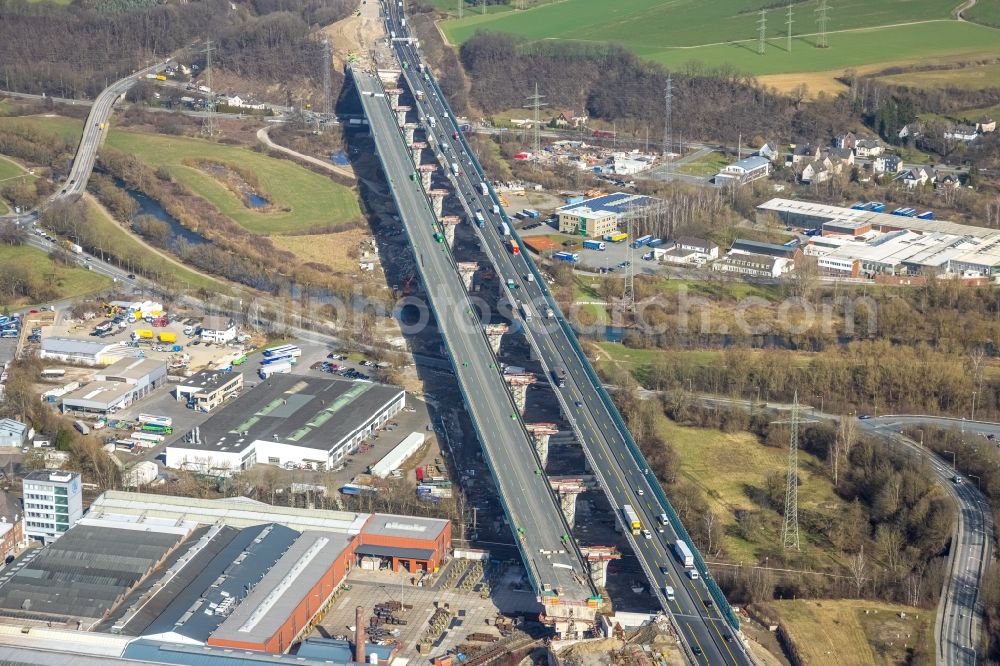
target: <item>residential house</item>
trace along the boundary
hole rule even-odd
[[[996,122],[991,116],[984,116],[977,121],[976,126],[977,131],[982,134],[990,133],[996,130]]]
[[[908,188],[912,188],[924,185],[928,183],[933,184],[936,178],[934,171],[928,167],[912,167],[903,171],[897,178],[903,182]]]
[[[872,169],[875,174],[898,174],[903,170],[904,166],[902,158],[896,155],[883,154],[871,161]]]
[[[231,318],[218,316],[209,316],[204,318],[202,325],[201,340],[224,343],[229,342],[235,339],[237,334],[235,322]]]
[[[19,500],[11,492],[0,490],[0,562],[4,562],[8,557],[16,555],[19,550],[27,545],[24,535],[23,511]]]
[[[820,155],[820,148],[809,145],[805,145],[801,146],[795,145],[787,160],[787,164],[793,165],[814,160],[819,159]]]
[[[734,273],[750,277],[776,278],[790,271],[794,264],[790,260],[776,257],[747,254],[731,254],[712,264],[712,269],[716,271]]]
[[[785,156],[779,144],[769,141],[764,143],[761,147],[756,150],[756,155],[775,162],[780,160]]]
[[[845,164],[853,166],[855,163],[855,156],[853,150],[846,148],[833,147],[825,150],[821,154],[821,158],[828,158],[832,163],[838,174]]]
[[[953,190],[961,187],[961,183],[960,179],[957,175],[949,173],[937,178],[935,183],[935,187],[943,189],[949,189]]]
[[[828,160],[816,160],[805,165],[799,175],[800,182],[808,184],[827,182],[832,174],[832,170]]]
[[[578,115],[573,111],[560,113],[559,115],[555,120],[555,124],[560,127],[568,127],[577,128],[586,125],[589,116],[583,115]]]
[[[948,140],[952,140],[970,142],[976,139],[978,135],[976,126],[964,124],[961,124],[950,127],[944,131],[944,138]]]
[[[708,259],[714,260],[718,258],[719,254],[719,246],[705,239],[693,237],[679,237],[675,243],[676,247],[682,250],[694,252],[703,255]]]
[[[920,136],[922,128],[918,122],[914,122],[903,126],[899,131],[897,135],[899,139],[904,140],[908,138],[912,138],[914,139]]]
[[[742,185],[768,176],[771,172],[771,161],[761,156],[752,156],[730,164],[715,176],[715,184],[720,185]]]
[[[857,140],[855,147],[855,154],[859,157],[873,158],[879,156],[884,152],[884,148],[880,141],[876,139],[865,139],[863,140]]]
[[[858,140],[857,136],[852,132],[847,132],[847,133],[839,135],[833,139],[833,145],[837,148],[853,151]]]

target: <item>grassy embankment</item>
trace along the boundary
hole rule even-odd
[[[58,300],[79,297],[98,292],[111,286],[113,282],[109,278],[81,267],[67,267],[52,261],[44,251],[28,246],[18,246],[0,245],[0,265],[6,270],[17,269],[25,271],[32,282],[48,284],[54,286],[56,291],[53,300]],[[39,305],[36,303],[21,302],[9,304],[18,306]]]

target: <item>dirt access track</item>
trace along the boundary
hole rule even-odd
[[[336,69],[342,71],[347,63],[349,54],[363,55],[371,50],[374,42],[385,37],[384,26],[379,15],[379,3],[375,0],[362,0],[358,12],[342,20],[324,27],[320,31],[323,36],[329,39],[332,49],[332,61]]]

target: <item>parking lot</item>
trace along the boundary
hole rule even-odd
[[[579,261],[576,265],[577,269],[599,273],[622,274],[626,265],[625,262],[630,260],[630,245],[626,242],[615,243],[605,242],[605,250],[591,250],[582,247],[583,238],[575,239],[575,244],[571,246],[564,245],[563,250],[579,254]],[[540,223],[536,220],[524,225],[517,225],[519,235],[528,237],[535,235],[550,235],[559,232],[557,223]],[[641,259],[650,249],[642,248],[631,250],[631,259],[635,264],[635,273],[640,274],[657,274],[662,266],[658,263]]]

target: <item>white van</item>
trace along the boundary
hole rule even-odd
[[[675,599],[675,595],[673,587],[668,585],[664,587],[664,592],[665,596],[668,601],[672,601]]]

